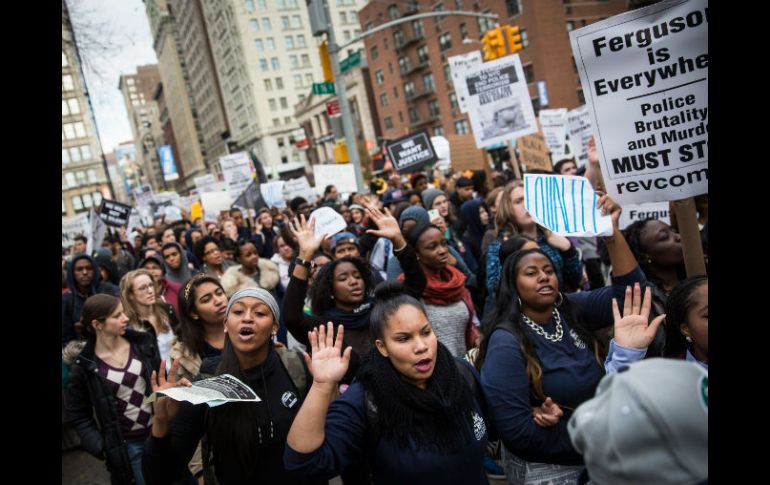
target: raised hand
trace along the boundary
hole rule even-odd
[[[610,214],[614,230],[619,230],[619,220],[622,213],[622,207],[618,204],[601,190],[597,190],[596,192],[599,197],[597,201],[597,209],[601,209],[602,216]]]
[[[536,423],[537,424],[542,427],[548,427],[557,425],[563,415],[563,412],[559,406],[548,396],[545,401],[541,406],[533,407],[533,417]]]
[[[617,300],[613,298],[614,330],[614,338],[617,344],[627,348],[642,349],[648,348],[655,336],[658,328],[665,317],[665,314],[658,317],[648,324],[652,297],[650,287],[646,288],[644,297],[642,301],[640,286],[637,282],[634,287],[633,294],[630,286],[626,287],[623,315],[620,314]]]
[[[166,369],[166,360],[162,358],[158,371],[153,371],[151,377],[151,386],[153,392],[161,392],[166,389],[181,386],[185,386],[189,387],[192,385],[187,378],[182,378],[176,381],[177,370],[179,366],[180,360],[175,358],[167,374]],[[153,403],[154,407],[154,414],[153,419],[155,424],[160,425],[165,425],[173,419],[179,411],[181,405],[179,401],[163,396],[161,396]]]
[[[343,325],[338,326],[336,342],[334,338],[332,322],[328,322],[326,327],[322,326],[313,329],[308,335],[312,353],[312,358],[307,352],[303,352],[306,363],[313,376],[314,383],[330,385],[336,385],[343,377],[348,369],[352,349],[349,345],[342,353],[344,329]]]
[[[392,241],[395,237],[401,234],[398,222],[391,214],[387,208],[384,209],[384,213],[372,204],[366,204],[366,213],[369,217],[377,226],[378,230],[369,229],[365,232],[380,237],[386,237]]]
[[[593,165],[598,166],[600,161],[596,147],[595,137],[592,135],[587,144],[587,150],[588,162]]]
[[[299,254],[300,258],[307,260],[311,259],[313,255],[320,247],[323,240],[326,236],[325,234],[316,237],[314,232],[315,228],[315,219],[311,219],[308,223],[305,219],[304,215],[300,214],[299,218],[295,218],[289,225],[291,232],[297,240],[299,247]]]

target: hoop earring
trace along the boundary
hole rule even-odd
[[[522,308],[522,302],[519,296],[518,298],[517,296],[517,300],[520,311]]]
[[[555,304],[556,307],[558,307],[562,305],[564,301],[564,298],[561,292],[558,292],[558,300]]]

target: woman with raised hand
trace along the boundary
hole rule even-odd
[[[81,316],[85,338],[68,346],[66,354],[67,363],[71,364],[65,394],[66,407],[84,449],[95,457],[106,461],[112,484],[145,484],[142,473],[142,451],[152,423],[152,406],[143,402],[150,393],[151,372],[161,364],[156,341],[152,335],[131,329],[120,299],[106,294],[96,294],[85,300]]]
[[[506,474],[510,483],[529,483],[515,478],[560,479],[573,484],[583,469],[583,461],[570,442],[566,424],[572,412],[579,404],[592,397],[604,372],[604,355],[602,343],[593,333],[611,327],[613,322],[612,298],[624,299],[627,284],[644,286],[646,280],[618,227],[621,209],[604,194],[599,198],[598,207],[612,218],[614,234],[606,239],[613,268],[613,285],[592,291],[566,294],[561,293],[554,263],[542,249],[520,250],[508,256],[504,262],[496,308],[485,323],[482,342],[476,364],[481,374],[481,382],[488,400],[491,418],[505,446]],[[554,413],[554,405],[564,412],[564,418],[553,426],[543,427],[554,422],[533,420],[533,414],[550,415]],[[542,464],[547,464],[547,475],[533,477]]]
[[[342,352],[345,328],[341,325],[334,340],[332,322],[308,333],[313,356],[304,355],[313,375],[313,385],[288,434],[284,461],[288,469],[310,476],[329,478],[365,462],[374,484],[412,483],[487,484],[482,467],[488,436],[475,370],[466,362],[454,358],[437,339],[421,303],[405,293],[400,282],[387,282],[378,286],[376,293],[377,304],[372,311],[370,328],[373,345],[367,354],[356,381],[336,401],[337,386],[347,373],[352,350],[349,346]]]
[[[310,330],[331,320],[345,327],[345,344],[353,347],[353,362],[344,382],[351,382],[358,366],[358,354],[366,353],[371,346],[369,335],[369,320],[374,301],[372,295],[374,288],[370,265],[359,257],[345,257],[326,264],[316,273],[310,293],[312,316],[303,312],[305,297],[308,291],[308,275],[313,257],[326,235],[315,236],[315,218],[308,222],[301,216],[299,220],[295,219],[291,229],[299,245],[299,254],[295,261],[293,273],[283,301],[284,321],[291,334],[303,345],[309,346],[306,336]],[[404,280],[407,290],[412,296],[419,297],[425,287],[425,276],[417,262],[414,249],[406,243],[396,221],[387,211],[383,213],[373,205],[367,205],[367,214],[379,229],[369,229],[366,233],[390,239],[393,245],[393,251],[406,271]]]
[[[171,483],[189,476],[187,465],[199,441],[204,437],[204,463],[211,467],[220,485],[258,483],[287,485],[321,483],[326,481],[307,479],[287,473],[282,460],[288,432],[308,389],[310,378],[299,355],[281,357],[272,342],[272,336],[277,330],[280,313],[276,301],[266,290],[259,288],[246,288],[236,292],[229,300],[224,317],[225,345],[215,375],[230,374],[249,386],[260,398],[260,402],[230,403],[211,408],[205,405],[196,406],[161,396],[155,403],[155,416],[150,437],[146,442],[143,459],[143,470],[148,483]],[[178,384],[173,371],[166,381],[163,366],[157,374],[162,377],[157,384],[153,378],[153,391],[160,391]],[[298,364],[302,379],[297,376],[296,366],[286,364],[284,360]]]

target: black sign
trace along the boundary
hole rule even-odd
[[[438,158],[432,145],[427,131],[422,131],[398,139],[387,144],[387,149],[389,157],[396,171],[400,173],[406,173],[411,172],[426,165],[436,162]]]
[[[232,205],[248,209],[253,209],[257,211],[263,207],[267,207],[267,205],[263,199],[259,187],[259,183],[255,178],[247,187]]]
[[[99,210],[99,217],[103,220],[105,224],[115,227],[126,226],[131,213],[132,207],[115,201],[103,199],[102,200]]]

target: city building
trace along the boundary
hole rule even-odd
[[[112,199],[110,180],[105,170],[105,165],[79,55],[77,43],[66,3],[62,0],[62,220],[66,220],[93,207],[98,208],[103,198]]]

